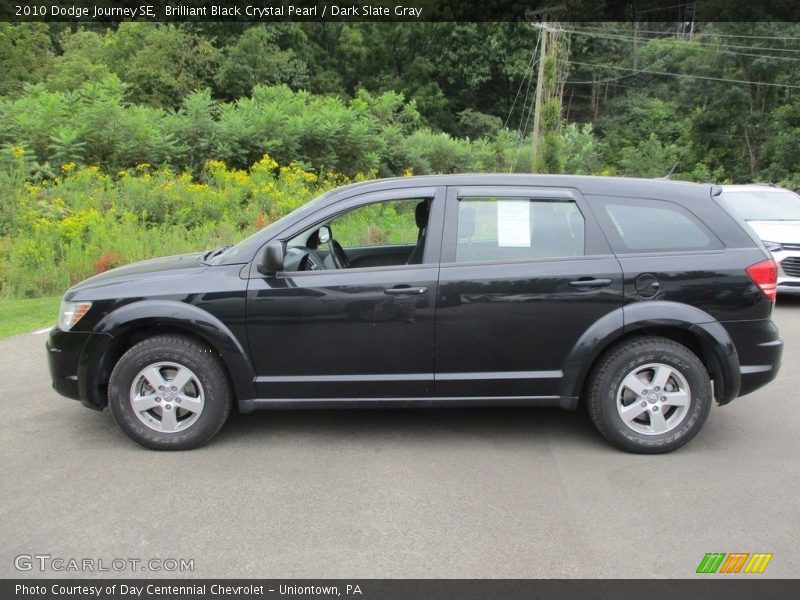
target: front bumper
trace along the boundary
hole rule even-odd
[[[88,332],[65,332],[55,327],[51,330],[46,344],[49,368],[53,387],[59,394],[72,399],[81,400],[78,375],[80,360],[87,343],[92,334]]]
[[[88,383],[90,372],[91,360],[95,349],[100,342],[112,338],[108,334],[94,333],[83,331],[62,331],[57,326],[50,330],[50,335],[47,340],[47,361],[50,368],[50,376],[53,381],[53,389],[63,396],[81,401],[84,405],[97,410],[101,408],[97,403],[97,398],[91,398]]]
[[[69,398],[80,400],[84,406],[100,411],[106,406],[105,385],[109,379],[99,379],[109,374],[102,370],[104,354],[113,338],[110,334],[75,331],[65,332],[57,328],[51,330],[46,346],[53,388],[60,394]]]
[[[772,253],[773,257],[778,264],[779,268],[777,287],[778,292],[782,294],[800,294],[800,250],[789,250],[783,249]]]

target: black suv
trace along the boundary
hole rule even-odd
[[[222,427],[235,403],[242,414],[260,408],[455,406],[556,406],[573,410],[583,400],[595,425],[610,442],[627,451],[654,453],[672,450],[692,439],[707,418],[713,397],[721,406],[772,381],[779,367],[783,341],[770,317],[776,293],[777,265],[748,226],[719,203],[720,187],[667,181],[571,176],[497,175],[446,175],[379,180],[339,188],[320,197],[236,245],[203,253],[150,260],[109,271],[72,287],[64,296],[59,325],[49,334],[48,355],[55,390],[99,411],[108,405],[118,424],[137,442],[155,449],[186,449],[206,442]]]

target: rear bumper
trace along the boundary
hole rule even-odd
[[[744,396],[762,387],[773,380],[778,374],[780,368],[783,349],[783,340],[776,325],[769,319],[754,321],[735,321],[723,323],[737,349],[740,364],[741,384],[738,396]]]

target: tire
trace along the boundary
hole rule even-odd
[[[712,401],[711,383],[707,370],[697,356],[686,347],[666,338],[652,336],[632,338],[611,348],[598,360],[589,377],[587,407],[592,421],[600,433],[615,446],[628,452],[650,454],[670,452],[690,441],[702,427],[708,417]]]
[[[224,367],[214,350],[190,338],[177,335],[160,335],[143,340],[132,347],[120,358],[111,374],[108,391],[110,411],[114,419],[127,435],[142,446],[159,450],[185,450],[197,447],[207,442],[219,431],[231,412],[233,396]]]

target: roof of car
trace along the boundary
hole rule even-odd
[[[656,179],[598,176],[534,174],[471,173],[459,174],[429,175],[401,177],[373,180],[351,184],[334,190],[333,197],[345,192],[351,193],[359,189],[365,192],[382,190],[388,188],[421,187],[446,185],[451,186],[529,186],[574,188],[585,194],[636,196],[668,196],[678,191],[683,196],[702,196],[707,198],[712,187],[719,188],[710,184],[702,184],[664,179]]]
[[[756,191],[760,192],[767,191],[779,191],[790,192],[792,191],[773,184],[765,184],[728,184],[720,186],[724,192],[749,192]]]
[[[354,183],[328,191],[284,218],[297,221],[306,217],[309,211],[316,211],[352,197],[373,192],[379,192],[396,189],[428,188],[446,186],[532,186],[576,189],[583,195],[610,196],[649,199],[665,199],[690,205],[704,201],[719,193],[719,186],[661,179],[654,179],[596,176],[529,174],[468,173],[464,174],[430,175],[387,178]],[[250,260],[263,241],[256,234],[236,245],[244,249],[240,254]],[[292,226],[290,221],[283,226]]]

